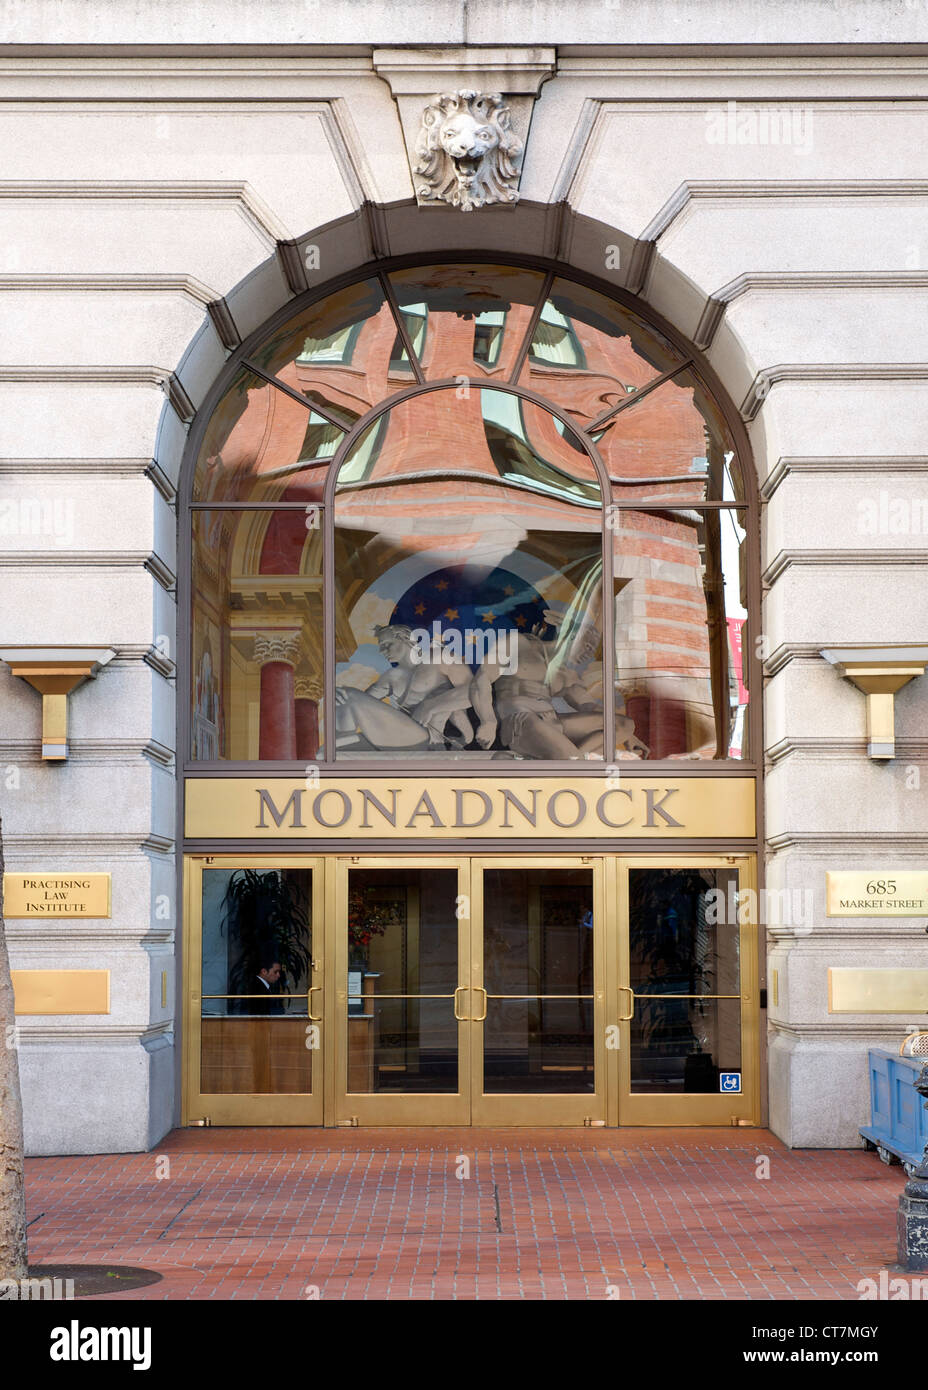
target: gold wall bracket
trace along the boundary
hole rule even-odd
[[[871,759],[892,759],[895,755],[894,716],[894,697],[896,692],[915,677],[923,675],[928,664],[928,646],[878,646],[874,645],[823,649],[820,655],[867,696],[867,719],[868,753]]]
[[[8,664],[13,674],[25,680],[42,695],[43,707],[42,732],[42,759],[50,761],[64,761],[68,755],[68,698],[71,692],[86,679],[95,677],[102,666],[108,663],[116,654],[112,649],[93,647],[0,647],[0,658]]]

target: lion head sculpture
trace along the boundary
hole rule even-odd
[[[416,149],[418,160],[415,171],[418,198],[446,202],[466,212],[494,202],[513,203],[518,200],[518,161],[523,144],[510,130],[510,111],[500,95],[461,90],[437,96],[424,112]]]

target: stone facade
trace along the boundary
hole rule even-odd
[[[556,259],[625,290],[699,347],[747,425],[762,501],[766,887],[815,892],[812,924],[769,928],[769,1122],[793,1146],[854,1146],[868,1111],[866,1047],[897,1044],[908,1021],[893,1015],[829,1015],[826,971],[832,966],[928,966],[924,920],[826,917],[825,870],[925,868],[928,845],[928,680],[913,680],[896,698],[896,758],[868,759],[864,697],[819,656],[822,647],[924,643],[928,595],[928,471],[924,404],[928,362],[928,184],[924,172],[928,8],[876,0],[740,5],[727,0],[472,3],[398,4],[149,0],[143,3],[1,2],[4,161],[0,185],[2,568],[2,641],[11,646],[97,645],[117,652],[102,673],[71,696],[71,758],[61,767],[40,761],[40,700],[0,665],[0,784],[8,870],[112,870],[114,905],[109,921],[7,924],[13,968],[110,968],[114,1009],[108,1016],[23,1019],[21,1058],[27,1140],[32,1153],[141,1150],[178,1119],[175,1002],[179,981],[175,735],[177,637],[175,489],[188,426],[232,349],[297,294],[382,256],[474,249]],[[423,108],[438,92],[502,92],[523,150],[516,204],[460,209],[419,204],[413,169]]]

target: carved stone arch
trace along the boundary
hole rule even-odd
[[[444,263],[496,264],[540,271],[586,287],[615,304],[619,322],[623,309],[664,338],[698,380],[697,401],[709,401],[723,418],[743,471],[743,492],[736,488],[735,499],[750,506],[750,527],[747,609],[759,609],[759,558],[756,479],[743,418],[703,353],[676,324],[651,307],[655,298],[693,322],[699,304],[700,321],[719,330],[720,317],[688,279],[657,254],[654,246],[561,208],[529,203],[510,210],[485,209],[466,225],[480,234],[479,246],[461,236],[461,220],[451,211],[434,210],[426,221],[406,203],[380,208],[365,206],[360,213],[278,246],[277,255],[258,267],[224,299],[209,306],[210,317],[188,349],[173,378],[156,461],[164,474],[178,480],[185,519],[195,459],[214,410],[238,370],[295,315],[360,280],[398,270]],[[260,569],[262,521],[236,538],[248,574]],[[334,462],[365,424],[387,411],[406,393],[400,388],[355,421]],[[185,604],[189,593],[190,557],[185,543],[181,545],[179,590]],[[534,395],[510,380],[494,382],[481,383],[528,397]],[[753,642],[747,652],[755,692],[760,690],[760,665],[752,654]],[[597,466],[606,501],[610,496],[609,476],[600,459]],[[411,391],[439,389],[453,383],[421,380]],[[180,689],[187,689],[189,673],[183,672],[185,644],[180,641]],[[581,432],[594,460],[599,458],[589,430]],[[330,469],[326,495],[331,502],[336,469]],[[752,747],[760,748],[759,704]],[[324,649],[331,654],[338,645],[327,635]],[[181,445],[187,449],[184,473],[180,474]],[[713,686],[721,679],[713,656]],[[555,408],[563,426],[573,422]],[[334,618],[337,632],[348,617]],[[717,727],[716,746],[726,746]],[[720,593],[721,573],[713,580]],[[604,650],[606,669],[613,663]],[[552,407],[535,393],[537,403]]]

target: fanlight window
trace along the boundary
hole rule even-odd
[[[727,423],[691,358],[632,312],[585,285],[529,267],[442,264],[368,277],[302,309],[241,360],[203,427],[192,475],[191,758],[198,762],[392,764],[722,760],[748,757],[747,609],[751,550],[748,499]]]

